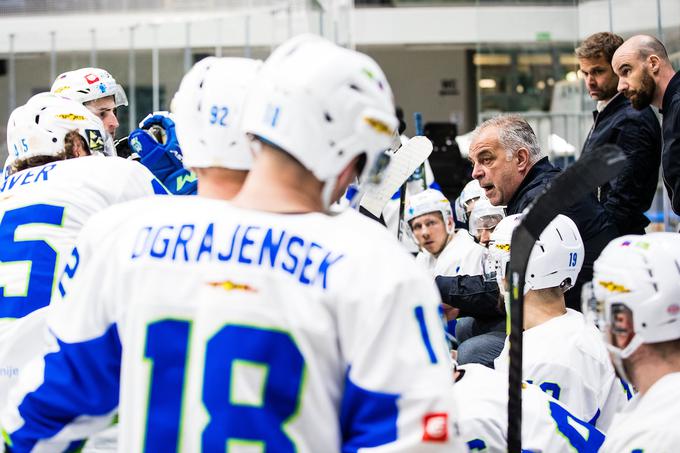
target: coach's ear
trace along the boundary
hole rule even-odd
[[[517,150],[515,154],[515,159],[517,163],[517,168],[521,174],[527,173],[530,167],[529,158],[529,152],[526,148],[522,147]]]

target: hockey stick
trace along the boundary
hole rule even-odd
[[[400,242],[403,234],[403,223],[405,207],[405,202],[407,190],[407,184],[413,173],[412,171],[403,182],[399,189],[399,199],[400,201],[398,215],[397,234],[397,238]],[[414,112],[415,136],[422,136],[423,132],[422,123],[422,114],[419,112]],[[427,187],[424,174],[424,160],[419,166],[414,169],[414,172],[418,172],[422,180],[424,188],[425,190]]]
[[[411,138],[407,143],[400,147],[392,157],[389,165],[380,183],[376,186],[370,187],[364,195],[360,202],[360,206],[367,210],[376,217],[380,216],[385,206],[395,192],[430,154],[433,148],[432,144],[427,138],[420,136],[416,136]]]
[[[420,112],[414,112],[414,120],[416,135],[419,136],[424,136],[424,131],[422,115]],[[428,188],[426,178],[426,171],[425,162],[423,161],[419,167],[417,171],[417,176],[421,179],[423,191]]]
[[[524,311],[523,303],[525,276],[532,248],[546,226],[564,209],[570,207],[596,188],[615,177],[625,164],[625,156],[619,147],[612,145],[605,145],[580,157],[580,159],[547,185],[543,193],[534,200],[518,225],[513,232],[511,241],[509,270],[507,274],[510,278],[510,330],[508,426],[507,440],[509,453],[521,453],[521,432],[522,410],[521,392],[522,378],[522,338]]]

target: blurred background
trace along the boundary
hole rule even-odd
[[[565,167],[576,159],[592,123],[593,102],[588,96],[578,75],[574,49],[582,39],[597,31],[612,31],[626,38],[639,32],[655,35],[664,42],[677,70],[680,65],[680,0],[259,0],[1,0],[0,9],[0,133],[3,138],[9,113],[37,92],[46,91],[59,73],[88,65],[105,68],[126,88],[130,104],[121,109],[119,136],[126,135],[149,111],[166,109],[185,71],[201,58],[209,55],[265,58],[276,45],[293,35],[309,31],[371,55],[385,70],[407,124],[406,135],[414,134],[413,112],[422,112],[426,133],[436,144],[431,163],[439,169],[456,167],[452,190],[465,178],[466,134],[481,121],[501,112],[521,112],[531,123],[554,163]],[[660,225],[664,220],[664,197],[659,195],[648,215]],[[0,144],[0,164],[7,157],[5,140]],[[666,213],[666,224],[678,222]]]

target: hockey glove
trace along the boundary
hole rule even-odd
[[[175,124],[167,112],[155,112],[144,119],[140,124],[140,128],[131,132],[128,140],[129,146],[133,153],[130,158],[137,159],[153,173],[171,193],[178,195],[188,195],[195,194],[197,190],[197,179],[190,171],[185,169],[182,164],[182,153],[175,132]]]

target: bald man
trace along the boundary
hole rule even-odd
[[[624,42],[615,52],[612,61],[612,66],[619,78],[617,89],[625,94],[635,109],[643,109],[651,104],[659,108],[663,116],[662,130],[663,140],[662,161],[663,179],[671,200],[673,211],[680,215],[680,74],[674,71],[664,45],[656,38],[646,35],[636,35]]]

